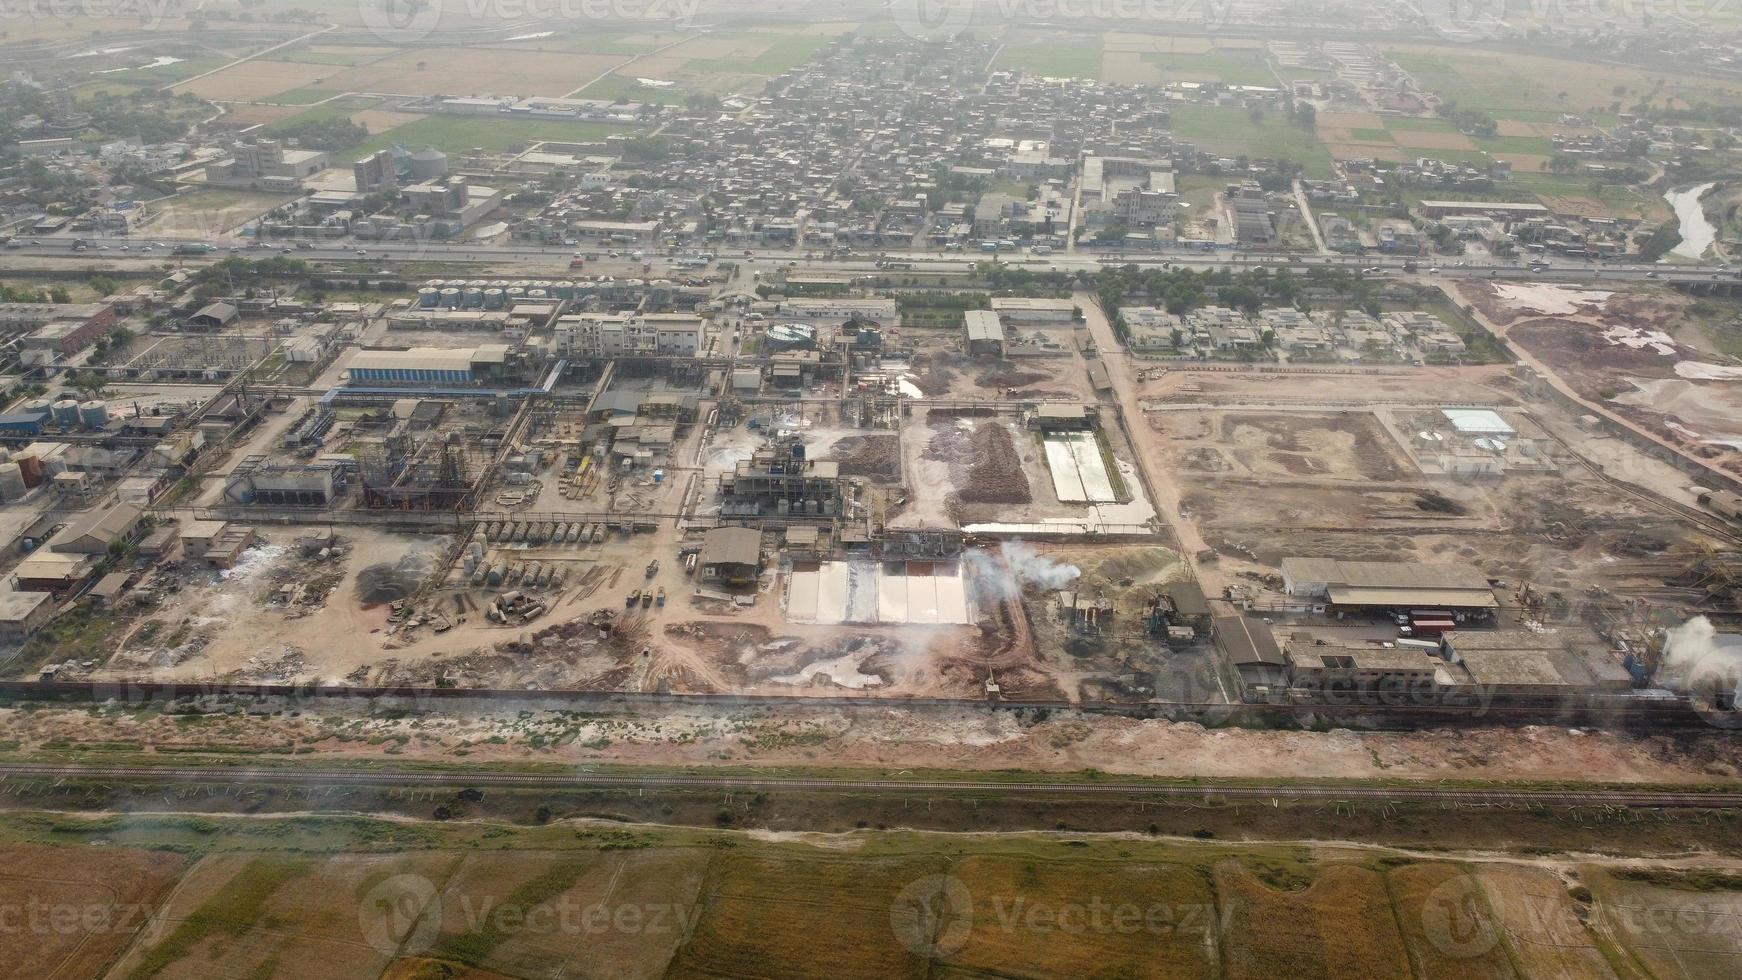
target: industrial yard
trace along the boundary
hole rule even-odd
[[[19,976],[497,979],[546,977],[1737,977],[1742,959],[1742,704],[1742,206],[1737,32],[1722,14],[1444,10],[1371,0],[1160,11],[752,2],[557,11],[264,2],[128,13],[34,11],[0,39],[0,789],[0,947]]]

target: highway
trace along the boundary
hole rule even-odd
[[[419,770],[378,767],[366,770],[311,767],[249,768],[0,763],[0,787],[22,780],[90,780],[163,784],[254,784],[274,786],[483,787],[579,791],[601,789],[885,793],[918,796],[1033,796],[1204,801],[1424,803],[1496,806],[1530,806],[1742,810],[1742,791],[1685,792],[1619,787],[1564,789],[1447,787],[1434,784],[1411,785],[1225,784],[1187,784],[1127,781],[980,780],[961,778],[846,779],[785,775],[598,773],[583,769],[559,774]]]
[[[1107,251],[1078,251],[1040,256],[1019,252],[987,253],[888,250],[836,258],[798,250],[716,252],[719,261],[737,261],[751,270],[793,263],[811,270],[895,275],[964,272],[990,259],[1035,270],[1081,271],[1130,264],[1146,267],[1175,266],[1199,269],[1288,268],[1299,272],[1313,267],[1342,268],[1379,276],[1406,274],[1423,278],[1482,278],[1579,283],[1660,281],[1680,284],[1738,280],[1741,274],[1723,265],[1585,261],[1551,257],[1534,269],[1521,260],[1492,260],[1422,257],[1325,255],[1187,251],[1127,254]],[[74,251],[72,235],[45,236],[19,235],[5,254],[81,262],[135,260],[197,264],[233,256],[257,259],[278,255],[309,261],[364,263],[459,263],[535,265],[565,271],[569,257],[577,253],[600,256],[586,263],[586,273],[638,274],[642,261],[631,258],[635,246],[611,247],[516,244],[504,246],[424,241],[315,244],[307,250],[290,243],[270,243],[266,248],[228,239],[201,241],[215,249],[203,255],[175,255],[173,246],[198,241],[161,237],[83,237],[89,249]],[[695,273],[671,267],[693,249],[645,248],[646,260],[666,274]],[[879,260],[913,263],[912,269],[878,270]],[[528,268],[526,275],[546,275]],[[1418,267],[1406,271],[1406,261]]]

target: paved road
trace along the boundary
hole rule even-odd
[[[305,786],[405,786],[573,789],[694,789],[740,791],[881,792],[920,796],[989,795],[1007,796],[1153,798],[1180,800],[1337,801],[1390,803],[1433,802],[1496,805],[1583,806],[1742,810],[1742,791],[1682,792],[1624,787],[1571,789],[1445,787],[1440,785],[1187,784],[1120,781],[1071,782],[1039,780],[982,780],[963,778],[846,779],[784,775],[692,774],[567,772],[550,774],[454,771],[440,772],[409,768],[337,769],[291,765],[277,768],[172,767],[0,763],[0,784],[41,779],[107,780],[175,784],[246,783]]]
[[[798,250],[756,250],[753,256],[719,253],[720,258],[763,270],[791,261],[818,270],[875,273],[877,256],[915,263],[915,273],[968,271],[989,258],[1038,270],[1078,271],[1125,264],[1198,268],[1345,268],[1379,276],[1412,274],[1427,279],[1487,278],[1577,283],[1646,282],[1701,283],[1736,280],[1737,273],[1718,265],[1662,265],[1550,260],[1546,268],[1531,268],[1519,262],[1474,262],[1462,267],[1451,264],[1434,265],[1432,259],[1337,255],[1280,255],[1237,252],[1196,252],[1123,254],[1101,251],[1073,251],[1041,257],[1018,253],[989,254],[893,250],[838,259],[809,256]],[[440,242],[381,242],[322,245],[303,251],[278,242],[270,248],[250,248],[247,242],[207,241],[220,247],[205,256],[176,256],[169,249],[182,241],[171,237],[83,237],[92,247],[82,252],[71,249],[74,236],[22,237],[4,254],[67,259],[73,261],[140,259],[194,263],[237,255],[253,258],[282,253],[299,259],[326,261],[412,262],[547,263],[566,265],[568,257],[578,251],[601,255],[601,260],[588,262],[589,271],[602,260],[607,266],[640,267],[629,255],[634,247],[619,247],[619,258],[609,259],[607,246],[543,246],[520,243],[503,246]],[[663,273],[671,273],[675,257],[649,247],[645,258]],[[1414,273],[1405,272],[1405,261],[1414,261],[1420,268]]]

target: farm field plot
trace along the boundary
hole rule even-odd
[[[380,92],[408,95],[482,95],[562,96],[628,60],[624,56],[486,48],[430,48],[407,51],[361,67],[327,71],[320,87],[331,90]]]
[[[176,86],[176,93],[189,93],[203,98],[227,101],[246,101],[265,100],[279,93],[311,85],[335,74],[336,68],[327,65],[265,60],[256,60],[234,65],[216,73]]]
[[[208,978],[212,976],[334,978],[378,974],[390,960],[391,943],[372,942],[358,924],[369,920],[362,914],[367,903],[381,899],[378,887],[397,876],[411,876],[431,882],[444,882],[460,857],[452,852],[409,855],[341,855],[320,857],[225,853],[205,859],[187,873],[145,940],[131,949],[115,970],[116,976]],[[421,908],[407,908],[411,920],[421,914]]]
[[[993,67],[998,70],[1019,70],[1032,75],[1047,77],[1068,77],[1094,79],[1101,77],[1103,56],[1099,39],[1078,39],[1068,42],[1062,42],[1056,39],[1035,39],[1023,38],[1007,44],[997,55]]]
[[[1732,876],[1711,876],[1625,871],[1611,872],[1588,869],[1586,873],[1595,897],[1598,921],[1615,932],[1647,967],[1657,975],[1681,977],[1691,980],[1724,980],[1742,973],[1742,880]]]
[[[1411,864],[1389,870],[1385,876],[1415,975],[1458,980],[1517,977],[1501,941],[1501,926],[1488,906],[1479,884],[1466,870],[1453,864]]]
[[[1223,154],[1287,158],[1301,165],[1309,177],[1327,177],[1331,171],[1331,156],[1323,143],[1312,133],[1289,123],[1281,113],[1267,113],[1256,121],[1243,109],[1200,106],[1181,106],[1173,111],[1173,128],[1181,137],[1199,142],[1203,147]]]
[[[1615,976],[1595,934],[1585,925],[1565,882],[1551,872],[1540,869],[1516,867],[1489,867],[1474,872],[1499,920],[1507,943],[1525,977],[1578,977],[1601,978]]]
[[[1382,875],[1374,871],[1352,866],[1325,867],[1308,882],[1289,869],[1265,874],[1277,883],[1269,883],[1232,860],[1216,866],[1215,881],[1223,925],[1230,931],[1224,952],[1225,976],[1233,980],[1284,977],[1393,977],[1409,975],[1407,956]]]
[[[1465,106],[1482,108],[1498,117],[1548,122],[1561,112],[1607,114],[1614,103],[1620,101],[1624,110],[1648,96],[1653,105],[1676,107],[1735,98],[1742,90],[1742,83],[1572,61],[1558,58],[1487,52],[1444,46],[1403,44],[1380,47],[1425,88]]]
[[[772,855],[721,854],[715,857],[702,890],[703,912],[690,942],[680,951],[667,975],[674,977],[741,975],[747,972],[769,978],[812,976],[820,953],[830,953],[830,976],[838,978],[922,977],[928,973],[926,961],[891,940],[892,917],[911,904],[898,902],[909,887],[941,889],[946,862],[937,856],[855,857],[851,860],[803,859]],[[922,925],[916,917],[904,924],[917,934]]]
[[[564,975],[580,977],[653,978],[662,976],[696,918],[698,897],[709,858],[705,852],[679,849],[603,852],[578,851],[468,855],[439,895],[441,926],[431,953],[515,976],[539,976],[562,964]],[[568,922],[570,929],[524,928],[520,922]],[[613,924],[635,919],[636,930],[616,929]],[[512,918],[496,913],[514,909]]]
[[[0,938],[0,951],[7,975],[23,977],[80,977],[97,975],[146,924],[150,912],[187,864],[187,858],[173,853],[113,848],[98,850],[19,845],[5,848],[5,870],[0,871],[0,907],[16,914],[34,907],[45,909],[75,909],[81,912],[75,928],[27,928],[24,915],[13,916]]]
[[[139,67],[104,71],[98,76],[106,81],[135,86],[163,86],[187,79],[222,66],[230,59],[221,57],[187,58],[168,65],[147,65]]]
[[[430,145],[449,154],[462,153],[477,147],[489,152],[498,152],[535,140],[576,141],[582,142],[600,140],[624,129],[606,124],[558,120],[496,119],[449,115],[423,117],[395,128],[374,133],[366,142],[335,155],[335,163],[348,163],[400,142],[413,146]]]
[[[151,205],[162,213],[146,227],[146,234],[194,238],[226,234],[272,208],[294,199],[293,195],[222,189],[195,190]]]
[[[1177,978],[1214,976],[1217,942],[1214,896],[1207,878],[1191,866],[1141,863],[1055,862],[1000,856],[972,856],[956,862],[948,871],[971,898],[971,927],[961,938],[961,948],[943,959],[948,975],[993,976],[1098,976]],[[1067,925],[1048,933],[1043,943],[1013,941],[1037,923],[1063,913]],[[1091,921],[1092,907],[1097,900],[1105,907],[1103,917]],[[1072,928],[1070,916],[1080,915],[1085,928]]]

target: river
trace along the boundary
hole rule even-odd
[[[1669,254],[1699,260],[1716,240],[1716,231],[1707,218],[1700,203],[1700,198],[1714,186],[1713,181],[1678,190],[1672,190],[1665,193],[1664,198],[1669,203],[1679,220],[1682,240]]]

